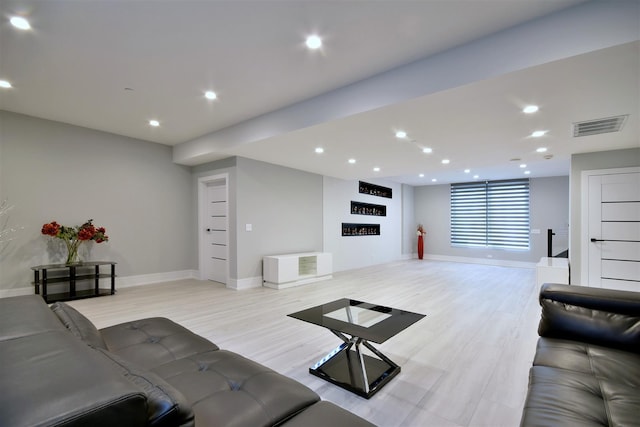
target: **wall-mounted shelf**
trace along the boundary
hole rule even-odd
[[[351,214],[361,215],[378,216],[386,216],[386,206],[384,205],[372,204],[359,202],[355,201],[351,201]]]
[[[370,224],[348,223],[342,223],[342,236],[367,236],[380,235],[380,224]]]
[[[388,198],[392,198],[392,189],[390,188],[377,185],[360,181],[359,182],[359,193],[363,194],[367,194],[375,196]]]

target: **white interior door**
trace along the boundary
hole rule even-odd
[[[640,291],[640,173],[636,172],[593,175],[588,177],[588,286],[627,290]]]
[[[227,285],[229,255],[228,244],[229,240],[228,201],[228,181],[226,175],[201,178],[199,182],[199,207],[200,211],[199,218],[200,250],[200,273],[202,279],[214,281]]]

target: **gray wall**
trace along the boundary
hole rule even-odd
[[[581,184],[581,175],[583,171],[603,169],[609,169],[640,166],[640,148],[616,150],[611,151],[579,154],[572,155],[571,162],[571,200],[570,252],[571,274],[571,280],[572,284],[581,285],[581,259],[582,257],[580,245],[581,231],[581,203],[584,196]]]
[[[322,206],[323,194],[323,177],[319,175],[244,158],[237,158],[237,228],[236,232],[237,250],[238,279],[262,276],[262,256],[269,255],[314,251],[321,251],[323,247],[323,210]],[[252,224],[253,231],[245,231],[246,224]]]
[[[345,180],[329,177],[324,177],[324,196],[323,209],[325,213],[324,228],[324,251],[332,253],[334,272],[343,271],[400,260],[402,251],[402,197],[401,184],[381,179],[366,179],[365,182],[390,188],[392,192],[392,198],[385,198],[359,193],[359,180]],[[380,235],[372,236],[342,236],[342,223],[380,224]],[[351,201],[355,201],[386,206],[386,216],[374,216],[351,214]]]
[[[173,164],[171,147],[22,115],[0,111],[0,199],[7,199],[14,207],[9,218],[11,227],[23,227],[0,259],[0,290],[29,286],[32,279],[30,266],[63,260],[64,254],[57,239],[53,241],[39,232],[43,224],[55,220],[64,225],[79,225],[89,218],[97,225],[106,227],[110,241],[99,245],[92,242],[83,244],[84,258],[118,261],[117,272],[119,277],[193,269],[197,267],[194,203],[190,168]]]
[[[531,179],[530,184],[530,211],[531,229],[540,229],[540,234],[531,234],[531,246],[529,251],[514,251],[495,249],[455,247],[450,246],[450,185],[425,186],[415,187],[415,221],[424,225],[426,233],[425,240],[425,254],[475,258],[489,258],[497,260],[528,262],[537,262],[541,257],[546,256],[547,247],[546,236],[546,228],[566,228],[569,215],[569,177],[552,177]]]
[[[401,188],[402,218],[402,242],[401,247],[403,256],[406,257],[411,256],[417,252],[417,236],[416,232],[418,223],[415,219],[415,208],[414,187],[409,185],[403,184]]]

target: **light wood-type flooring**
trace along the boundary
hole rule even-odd
[[[234,292],[215,282],[186,280],[122,289],[112,296],[70,302],[100,328],[130,320],[154,316],[168,317],[212,341],[222,348],[241,354],[303,383],[315,391],[325,400],[331,401],[380,426],[518,426],[528,383],[528,372],[534,356],[540,311],[537,300],[538,292],[533,269],[420,260],[409,260],[334,274],[334,279],[282,290],[262,288]],[[368,401],[309,374],[308,368],[340,343],[332,333],[324,328],[291,318],[287,314],[344,297],[426,314],[428,316],[381,345],[373,344],[402,368],[401,372]]]

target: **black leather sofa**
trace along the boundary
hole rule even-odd
[[[40,296],[32,295],[0,299],[0,423],[3,427],[26,426],[90,426],[94,427],[159,426],[281,426],[291,427],[332,426],[366,427],[372,424],[329,402],[321,401],[318,395],[304,385],[239,355],[219,348],[214,344],[166,318],[143,319],[98,330],[89,320],[69,305],[57,303],[48,308]]]
[[[640,293],[555,284],[544,284],[541,289],[540,300],[542,314],[538,332],[540,336],[533,365],[530,371],[529,388],[521,421],[521,427],[540,426],[640,426]]]

